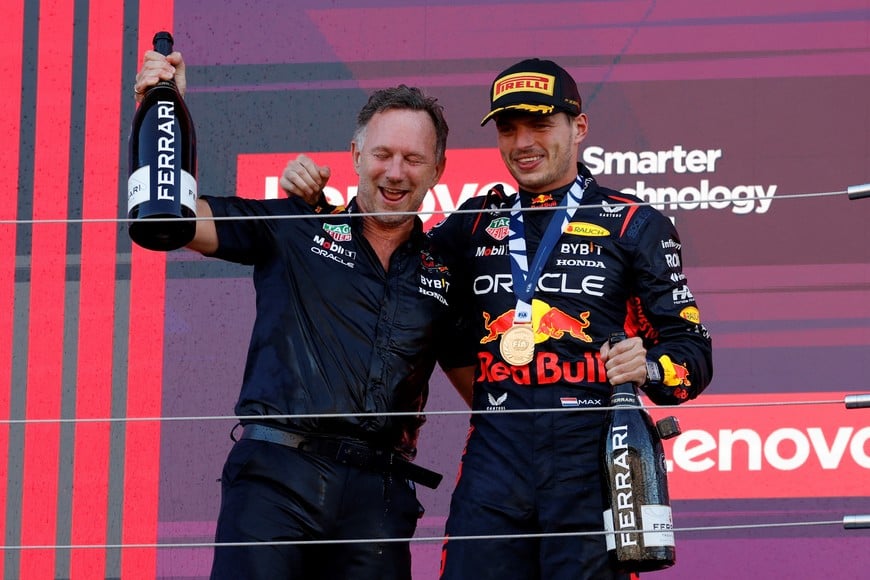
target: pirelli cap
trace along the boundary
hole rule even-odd
[[[515,110],[546,115],[561,111],[577,117],[581,112],[581,99],[576,83],[569,73],[554,62],[535,58],[524,60],[508,68],[497,76],[491,87],[491,109],[481,122],[482,127],[494,116],[506,110]]]

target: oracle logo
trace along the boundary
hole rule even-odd
[[[678,416],[683,432],[679,437],[664,442],[668,466],[670,492],[673,499],[723,499],[821,497],[861,497],[867,494],[867,482],[870,477],[870,428],[861,414],[842,405],[829,405],[832,399],[844,400],[846,393],[792,393],[779,394],[723,395],[704,394],[697,400],[675,408],[661,409],[647,405],[654,419],[671,413]]]

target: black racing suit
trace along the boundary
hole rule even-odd
[[[536,345],[532,363],[512,367],[500,356],[499,341],[511,324],[517,299],[513,292],[508,242],[509,212],[456,213],[429,233],[472,303],[469,307],[480,337],[473,400],[473,410],[592,408],[608,405],[611,390],[598,351],[613,331],[641,337],[662,379],[643,388],[656,404],[680,403],[698,395],[712,379],[711,342],[681,268],[681,243],[670,220],[650,206],[634,205],[639,199],[598,186],[584,166],[577,167],[588,182],[581,204],[550,254],[536,287],[531,306]],[[605,412],[474,413],[446,528],[447,536],[442,555],[442,579],[488,578],[567,579],[619,577],[608,565],[603,535],[523,540],[449,540],[453,536],[603,531],[604,502],[601,489],[600,440]],[[525,211],[524,216],[528,260],[531,264],[552,211]],[[510,209],[515,198],[494,190],[488,196],[469,199],[460,209]],[[520,192],[523,208],[553,206],[564,197],[567,187],[541,196]]]
[[[361,218],[347,215],[358,211],[356,205],[319,216],[299,199],[256,200],[205,197],[215,217],[304,216],[308,219],[216,219],[219,246],[214,257],[253,266],[256,313],[236,415],[243,416],[244,435],[234,446],[224,467],[217,542],[233,542],[411,537],[421,510],[411,482],[383,465],[385,457],[413,459],[430,377],[437,359],[446,367],[452,366],[447,348],[455,345],[449,301],[451,278],[448,269],[427,251],[429,244],[418,219],[410,239],[393,253],[387,272],[362,234]],[[266,548],[229,547],[216,549],[212,578],[410,578],[408,543],[373,543],[301,548],[297,545]],[[271,441],[286,440],[285,432],[311,439],[297,449]],[[266,415],[355,414],[371,415],[346,417],[270,418]],[[408,411],[410,416],[386,417],[377,413]],[[335,457],[299,449],[328,449]],[[371,456],[379,462],[363,465]]]

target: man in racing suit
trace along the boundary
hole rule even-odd
[[[506,410],[607,407],[612,385],[633,380],[657,404],[677,404],[696,397],[708,384],[712,375],[711,342],[681,267],[681,242],[669,218],[635,198],[600,186],[578,159],[578,147],[588,131],[575,81],[553,62],[531,59],[508,68],[493,82],[491,110],[482,123],[495,118],[501,155],[519,185],[519,195],[506,196],[498,186],[485,197],[472,198],[459,209],[481,212],[453,214],[429,234],[446,259],[478,325],[478,363],[472,395],[474,413],[447,522],[442,557],[442,580],[623,578],[609,565],[603,535],[560,536],[528,539],[449,539],[453,537],[602,531],[604,507],[599,450],[605,412],[497,413]],[[533,350],[515,349],[505,336],[519,325],[533,338]],[[624,331],[629,338],[609,348],[606,340],[615,331]]]
[[[444,170],[447,126],[437,101],[405,85],[375,92],[359,114],[350,154],[360,177],[357,197],[347,209],[320,207],[321,216],[301,199],[253,200],[234,197],[203,197],[197,200],[198,228],[189,248],[220,259],[252,265],[257,307],[240,396],[235,409],[243,428],[224,465],[212,578],[253,579],[294,578],[335,578],[411,580],[409,543],[395,540],[412,537],[421,512],[413,482],[435,487],[441,476],[411,463],[436,358],[446,368],[458,367],[449,269],[431,253],[419,219],[411,215]],[[177,52],[167,57],[148,50],[136,84],[137,95],[162,79],[175,78],[180,91],[185,89],[184,64]],[[367,540],[373,540],[305,546],[307,540]],[[269,219],[304,215],[312,219]],[[384,416],[391,411],[408,415]]]

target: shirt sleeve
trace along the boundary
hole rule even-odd
[[[475,218],[481,214],[454,213],[443,220],[427,233],[433,252],[449,267],[451,274],[451,286],[448,292],[449,311],[447,317],[437,326],[436,353],[439,364],[445,369],[458,368],[477,364],[477,353],[479,345],[471,303],[466,292],[470,286],[465,258],[468,252],[469,241]],[[479,208],[482,204],[482,198],[473,198],[462,205],[460,209]]]
[[[296,199],[257,200],[235,197],[221,197],[201,196],[209,205],[215,218],[215,223],[218,239],[218,249],[212,256],[227,261],[249,265],[255,264],[271,255],[275,250],[275,242],[279,229],[293,228],[292,222],[300,220],[287,220],[275,219],[281,216],[292,215],[314,211]],[[238,219],[219,219],[221,218],[240,218]]]
[[[446,370],[473,365],[477,364],[478,338],[475,334],[475,328],[472,315],[466,301],[462,301],[459,291],[448,292],[449,309],[446,316],[436,325],[435,334],[436,355],[439,365]]]
[[[643,207],[633,219],[642,221],[637,228],[631,228],[637,235],[633,264],[635,275],[633,294],[629,307],[629,318],[627,328],[634,327],[635,334],[644,338],[650,370],[648,383],[642,388],[655,404],[678,404],[697,397],[712,381],[712,340],[707,329],[702,323],[701,314],[682,267],[682,245],[676,229],[667,217],[650,207]]]

